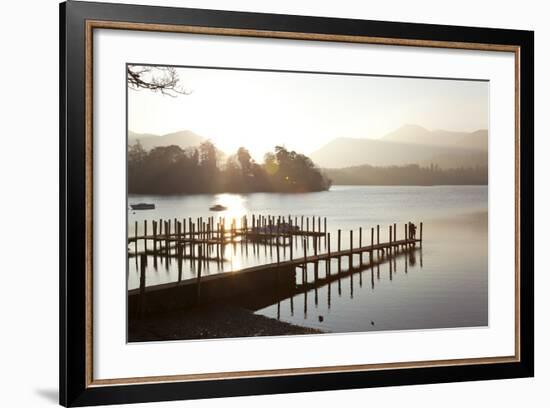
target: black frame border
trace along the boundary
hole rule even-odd
[[[345,389],[527,377],[534,377],[534,32],[516,30],[314,17],[162,7],[69,1],[60,4],[59,14],[60,34],[60,148],[60,311],[60,365],[60,405],[79,406],[144,402]],[[85,33],[87,20],[96,20],[308,33],[438,41],[520,46],[520,123],[521,145],[519,149],[520,173],[518,198],[521,202],[519,241],[521,252],[517,263],[520,268],[520,362],[479,364],[311,374],[123,385],[86,386],[86,297],[85,272],[86,201],[85,136],[86,128],[85,105]]]

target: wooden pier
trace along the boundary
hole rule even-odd
[[[398,239],[397,224],[388,225],[387,241],[381,241],[380,224],[370,228],[370,242],[364,243],[363,227],[349,233],[346,248],[343,248],[342,230],[337,230],[336,250],[331,249],[331,235],[328,231],[326,218],[312,217],[310,226],[310,217],[276,217],[252,216],[251,224],[247,217],[241,217],[239,224],[233,219],[226,228],[226,221],[221,217],[216,221],[213,216],[207,219],[164,220],[152,221],[152,234],[148,233],[148,222],[144,220],[142,234],[137,233],[139,225],[135,224],[135,233],[128,238],[129,249],[128,256],[140,259],[140,288],[129,291],[129,304],[135,304],[136,294],[140,299],[140,305],[147,297],[153,304],[162,303],[160,309],[172,309],[191,303],[196,304],[202,301],[217,301],[225,297],[240,296],[253,291],[268,291],[284,282],[295,287],[301,270],[301,286],[308,287],[307,266],[313,263],[315,271],[315,281],[321,282],[317,276],[319,263],[325,263],[325,281],[332,281],[332,259],[337,259],[337,269],[333,275],[342,274],[342,259],[348,259],[349,268],[353,269],[354,258],[359,258],[359,268],[364,265],[366,256],[369,266],[390,259],[401,252],[422,247],[423,222],[419,223],[418,239],[412,223],[405,223],[402,230],[404,234]],[[224,263],[223,247],[237,244],[270,247],[271,262],[243,268],[239,270],[202,276],[202,268],[209,262]],[[198,265],[196,278],[181,279],[181,272],[178,281],[147,287],[144,275],[147,256],[184,259]],[[294,252],[299,243],[303,252],[299,254]],[[281,249],[290,253],[281,258]],[[138,250],[138,242],[143,244]],[[138,309],[144,309],[142,304]]]
[[[212,253],[215,247],[216,256],[210,259],[214,261],[222,261],[219,247],[233,243],[251,243],[279,247],[290,246],[290,260],[296,263],[299,259],[294,260],[292,248],[294,240],[302,238],[305,242],[304,246],[309,248],[311,238],[314,254],[311,262],[317,262],[329,258],[338,258],[375,251],[379,253],[394,248],[418,243],[422,244],[422,221],[420,224],[419,239],[409,234],[408,224],[403,225],[405,233],[403,239],[397,241],[397,224],[389,225],[389,240],[384,243],[380,243],[380,225],[376,225],[376,244],[375,240],[375,227],[371,228],[371,245],[363,245],[363,229],[359,228],[359,244],[357,248],[353,247],[353,230],[349,231],[349,249],[341,250],[342,239],[341,230],[338,230],[337,251],[331,253],[330,242],[330,235],[327,231],[327,218],[322,219],[324,228],[321,231],[321,217],[311,217],[311,227],[307,216],[304,230],[304,217],[300,217],[300,227],[298,227],[298,217],[253,216],[249,227],[248,217],[243,216],[238,227],[235,219],[231,220],[229,227],[226,227],[226,220],[222,216],[216,223],[214,217],[208,217],[206,221],[199,217],[195,222],[190,219],[154,220],[149,224],[146,219],[143,223],[142,235],[139,235],[139,224],[135,222],[133,235],[128,237],[128,256],[136,256],[144,254],[167,256],[173,255],[191,259],[208,258],[207,254]],[[317,254],[322,238],[328,245],[328,252],[324,254]],[[141,240],[144,249],[138,252],[138,244]],[[152,234],[148,232],[148,224],[152,225]],[[198,247],[202,248],[202,256],[198,256]],[[305,251],[304,258],[309,258]],[[315,231],[316,220],[318,227]]]

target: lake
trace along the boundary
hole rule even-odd
[[[416,224],[423,222],[423,248],[402,254],[373,268],[368,268],[328,284],[259,309],[255,313],[294,324],[332,332],[486,326],[488,322],[488,228],[487,211],[488,195],[487,186],[333,186],[329,191],[299,194],[281,194],[271,193],[162,196],[129,195],[128,204],[143,202],[156,204],[154,210],[128,212],[128,234],[133,237],[136,220],[139,234],[143,234],[143,221],[222,216],[226,218],[260,215],[327,218],[327,230],[331,235],[331,248],[335,250],[337,230],[342,229],[342,249],[349,248],[349,230],[354,229],[354,247],[359,244],[358,229],[363,227],[363,245],[370,241],[370,228],[380,224],[381,241],[387,241],[389,224],[397,223],[397,239],[404,237],[404,224],[410,221]],[[222,273],[277,260],[271,248],[237,244],[225,246],[223,266],[211,262],[202,275]],[[147,261],[146,278],[147,286],[171,282],[196,277],[196,271],[186,260],[182,263],[159,258],[157,262]],[[139,287],[139,270],[136,258],[130,258],[128,264],[128,290]],[[215,203],[228,207],[227,211],[216,213],[208,210]],[[308,266],[307,279],[311,280],[314,272],[312,264]],[[294,254],[301,254],[301,243],[297,240]],[[324,261],[318,266],[321,277],[325,274]],[[289,251],[285,250],[280,259],[288,259]],[[321,252],[325,252],[326,243],[321,239]],[[342,268],[347,269],[347,258],[343,258]],[[333,259],[331,269],[335,272],[337,261]],[[360,266],[356,255],[353,266]]]

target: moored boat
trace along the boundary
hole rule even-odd
[[[216,204],[218,205],[211,206],[209,209],[212,211],[224,211],[228,208],[220,204]]]
[[[148,210],[155,209],[155,204],[149,203],[139,203],[137,204],[130,204],[130,206],[132,209],[133,210]]]

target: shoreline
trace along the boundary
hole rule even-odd
[[[296,195],[314,193],[330,192],[332,187],[484,187],[482,186],[488,187],[488,183],[470,184],[440,184],[436,183],[432,184],[353,184],[333,184],[327,189],[322,190],[300,191],[241,191],[243,192],[233,191],[205,192],[201,192],[161,193],[156,192],[144,193],[127,192],[127,195],[137,197],[158,196],[167,197],[190,196],[199,196],[204,195],[209,196],[213,196],[221,194],[239,194],[243,195],[256,194],[275,194]]]
[[[139,342],[177,340],[192,340],[249,337],[311,334],[320,334],[325,332],[315,329],[296,325],[260,315],[256,315],[250,310],[238,306],[225,304],[212,304],[185,310],[157,314],[138,319],[128,319],[128,342]]]

